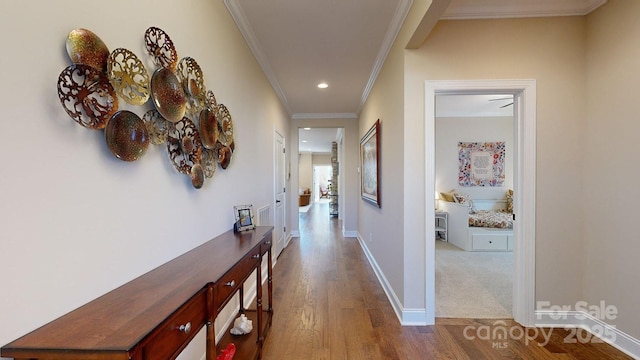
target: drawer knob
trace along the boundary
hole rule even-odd
[[[257,259],[261,256],[258,254],[256,254],[252,256],[252,258]]]
[[[189,322],[183,325],[180,325],[178,329],[180,329],[178,330],[185,333],[189,333],[191,329],[191,323]]]
[[[235,281],[233,280],[224,284],[227,286],[234,287],[235,285]]]

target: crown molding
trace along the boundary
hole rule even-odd
[[[286,97],[275,75],[267,58],[259,44],[254,31],[247,19],[244,11],[238,0],[224,0],[224,3],[241,33],[257,61],[288,114],[292,113]]]
[[[400,0],[397,7],[379,51],[369,79],[364,89],[359,106],[356,113],[359,113],[364,105],[370,93],[382,67],[404,22],[414,0]]]
[[[294,119],[357,119],[356,113],[294,113],[291,118]]]
[[[480,19],[501,18],[547,17],[560,16],[583,16],[588,14],[607,2],[607,0],[578,0],[568,1],[546,0],[538,0],[527,2],[518,2],[516,6],[512,1],[497,1],[492,4],[481,4],[461,1],[453,2],[440,19],[444,20]]]

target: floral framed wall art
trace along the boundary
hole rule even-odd
[[[361,187],[361,196],[364,200],[381,207],[380,198],[380,168],[379,164],[380,144],[380,120],[378,119],[360,141]]]
[[[504,186],[505,176],[505,141],[497,142],[458,142],[458,153],[459,171],[458,182],[460,186],[467,187],[481,186],[482,187],[497,187]]]

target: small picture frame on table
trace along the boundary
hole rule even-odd
[[[253,211],[253,207],[250,203],[249,205],[238,205],[234,206],[234,214],[235,218],[234,229],[235,232],[250,230],[255,229],[255,225]]]

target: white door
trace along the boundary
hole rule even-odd
[[[286,156],[283,136],[277,132],[275,132],[275,157],[274,161],[275,165],[275,203],[274,226],[273,238],[275,239],[274,256],[276,259],[285,246],[284,242],[286,230],[285,225],[285,180],[286,176],[285,157]]]

